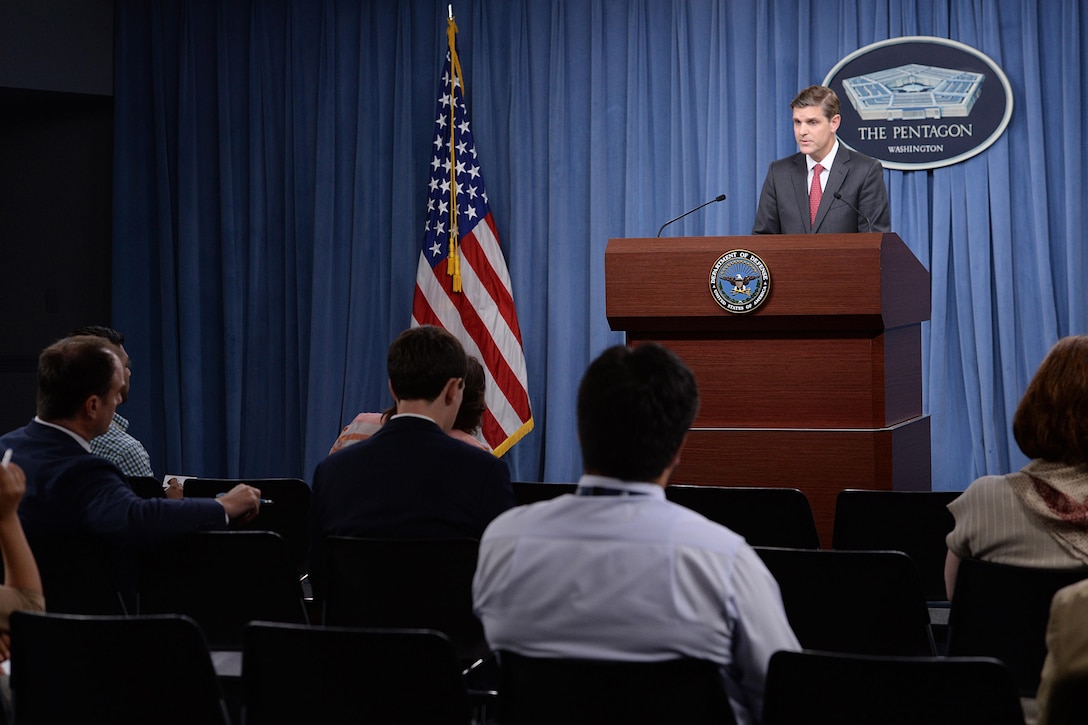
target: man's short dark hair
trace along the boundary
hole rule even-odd
[[[806,88],[799,92],[790,105],[791,109],[815,106],[820,106],[824,116],[830,121],[836,115],[840,115],[840,102],[836,93],[830,87],[814,85]]]
[[[37,416],[47,421],[70,419],[75,416],[88,398],[95,395],[105,397],[109,393],[115,373],[117,356],[110,348],[110,344],[97,336],[84,335],[64,338],[45,348],[39,356],[38,373]]]
[[[82,336],[93,336],[103,338],[117,346],[123,346],[125,339],[125,335],[109,327],[98,325],[88,325],[76,329],[69,333],[67,337]]]
[[[450,378],[465,378],[467,367],[466,355],[460,342],[450,332],[435,326],[426,325],[407,329],[397,337],[389,348],[387,359],[387,369],[391,387],[398,400],[419,400],[434,401]]]
[[[699,408],[699,394],[693,373],[673,352],[655,343],[646,343],[635,347],[615,346],[608,349],[590,364],[580,383],[577,406],[578,428],[585,472],[631,481],[653,481],[668,468],[681,446]]]

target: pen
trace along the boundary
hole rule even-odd
[[[13,453],[12,449],[8,448],[3,455],[2,459],[0,459],[0,467],[7,468],[12,458]]]

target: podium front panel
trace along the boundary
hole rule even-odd
[[[712,333],[660,335],[628,333],[629,345],[652,340],[671,348],[695,373],[702,401],[695,427],[882,428],[909,420],[922,415],[920,326],[915,325],[877,333],[738,333],[726,338]]]

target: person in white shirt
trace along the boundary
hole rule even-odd
[[[768,661],[775,651],[801,649],[788,623],[776,581],[740,535],[666,499],[663,491],[679,459],[680,449],[699,406],[695,376],[674,353],[652,342],[633,348],[612,346],[590,365],[579,387],[577,413],[584,472],[575,493],[510,510],[496,518],[484,531],[474,583],[474,605],[491,648],[528,656],[633,661],[656,661],[688,657],[718,662],[739,724],[759,722]]]

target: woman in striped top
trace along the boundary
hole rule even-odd
[[[1046,356],[1023,395],[1013,419],[1013,433],[1019,447],[1032,460],[1018,472],[980,477],[949,505],[956,525],[946,538],[948,548],[945,575],[947,593],[951,599],[959,563],[964,558],[975,558],[1013,565],[1058,568],[1088,567],[1088,336],[1072,336],[1061,339]]]

